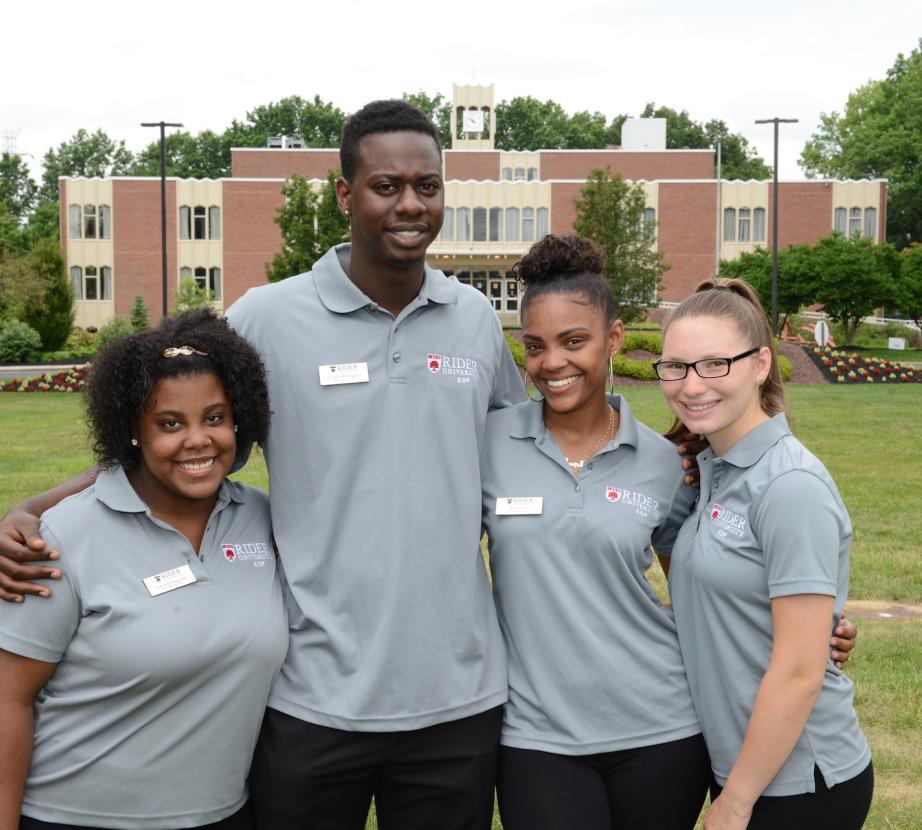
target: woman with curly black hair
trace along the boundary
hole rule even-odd
[[[60,553],[63,579],[48,601],[28,601],[22,608],[0,603],[0,825],[0,830],[78,827],[159,829],[194,827],[246,830],[252,825],[246,804],[246,778],[268,694],[285,654],[288,640],[265,493],[225,480],[228,473],[242,465],[253,442],[265,439],[269,419],[268,396],[262,364],[253,348],[206,308],[165,320],[156,330],[133,334],[110,344],[100,353],[89,376],[85,402],[99,468],[94,484],[43,513],[42,534]]]

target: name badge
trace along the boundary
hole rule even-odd
[[[541,515],[543,511],[543,497],[500,497],[496,499],[495,515]]]
[[[320,386],[337,385],[368,382],[369,378],[367,363],[362,361],[357,363],[347,363],[324,365],[318,366]]]
[[[196,578],[188,564],[186,564],[143,579],[144,584],[152,597],[165,593],[196,582]]]

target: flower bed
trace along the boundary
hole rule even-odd
[[[78,367],[73,367],[53,373],[47,373],[22,379],[16,378],[6,381],[0,381],[0,392],[78,392],[82,390],[89,370],[89,365]]]
[[[843,384],[850,383],[922,383],[922,370],[884,359],[826,347],[803,347],[820,369],[834,382]]]

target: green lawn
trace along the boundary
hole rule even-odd
[[[922,603],[922,556],[918,553],[922,532],[922,474],[917,434],[922,404],[922,387],[839,387],[819,385],[788,387],[789,408],[796,433],[826,463],[842,492],[855,526],[850,593],[853,598]],[[922,826],[922,683],[922,620],[866,620],[861,621],[860,651],[848,668],[857,688],[857,706],[874,751],[877,780],[875,803],[866,827],[870,830],[916,830]],[[0,393],[0,513],[23,497],[67,478],[91,464],[78,396],[62,394]],[[624,388],[624,393],[637,416],[661,432],[671,420],[656,386]],[[237,477],[265,488],[267,480],[263,459],[257,454]],[[372,814],[367,828],[377,826]]]

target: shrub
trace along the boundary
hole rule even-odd
[[[67,350],[78,352],[95,350],[97,341],[97,334],[76,326],[72,330],[64,347]]]
[[[131,325],[134,331],[144,331],[149,328],[148,311],[141,294],[136,294],[134,300],[130,313],[130,319]]]
[[[662,353],[662,337],[658,332],[648,331],[628,331],[625,335],[622,347],[622,352],[628,352],[636,350],[643,350],[658,355]]]
[[[634,378],[640,380],[654,381],[658,379],[651,361],[636,360],[619,354],[613,357],[612,362],[613,370],[616,375]]]
[[[791,380],[793,373],[793,369],[791,361],[783,355],[776,353],[777,360],[780,374],[783,382],[788,382]]]
[[[97,348],[100,349],[109,343],[123,336],[133,333],[134,330],[130,321],[125,315],[119,315],[114,317],[109,321],[99,330],[96,341]]]
[[[41,337],[33,328],[18,320],[9,320],[0,327],[0,361],[9,362],[24,362],[41,349]]]
[[[507,332],[504,332],[504,335],[514,360],[517,365],[524,367],[525,359],[525,354],[524,345]]]

